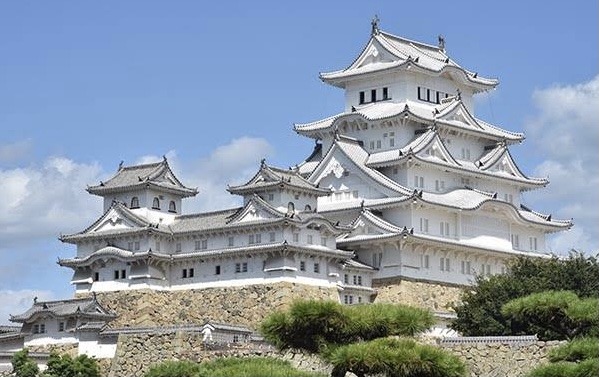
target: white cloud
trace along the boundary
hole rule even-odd
[[[546,189],[530,194],[532,204],[541,202],[554,211],[555,217],[566,218],[574,217],[575,226],[571,231],[558,233],[550,239],[550,246],[555,252],[564,253],[573,247],[590,253],[596,253],[599,248],[599,232],[596,225],[599,221],[599,196],[596,189],[599,184],[599,165],[597,147],[599,140],[599,75],[588,82],[576,85],[557,86],[535,91],[533,99],[538,111],[526,124],[526,129],[536,151],[546,159],[535,168],[534,175],[549,177],[551,183]]]
[[[115,171],[106,172],[97,164],[80,163],[64,157],[49,157],[40,165],[0,170],[0,228],[0,259],[6,263],[0,264],[0,323],[6,323],[9,314],[16,314],[30,307],[33,296],[45,300],[53,297],[53,292],[22,288],[40,284],[36,277],[36,272],[48,279],[62,275],[66,276],[69,272],[62,273],[49,256],[59,243],[55,238],[61,233],[77,232],[85,228],[102,213],[102,200],[87,193],[84,187],[111,176]],[[241,183],[257,171],[260,160],[272,154],[273,149],[265,139],[242,137],[218,147],[209,155],[191,163],[181,161],[174,150],[165,154],[172,168],[185,185],[199,188],[200,192],[197,198],[186,200],[186,213],[232,207],[240,204],[239,197],[231,195],[225,190],[228,183]],[[136,160],[135,164],[159,161],[163,157],[147,155]],[[69,288],[69,280],[62,276],[64,286]],[[32,268],[31,260],[38,262]]]
[[[0,163],[7,162],[11,162],[19,160],[28,155],[32,149],[32,145],[31,140],[24,140],[9,144],[0,145]]]
[[[232,195],[226,190],[228,184],[232,185],[243,183],[248,179],[258,170],[260,160],[273,155],[273,148],[264,138],[241,137],[233,140],[227,144],[216,148],[208,157],[202,158],[187,169],[188,173],[181,177],[182,181],[189,186],[198,187],[199,193],[197,197],[186,204],[186,211],[203,211],[227,208],[240,205],[241,200],[238,196]]]
[[[33,299],[36,297],[41,301],[53,300],[55,296],[52,292],[43,290],[34,290],[25,289],[21,290],[0,290],[0,301],[3,305],[0,305],[0,324],[8,324],[18,326],[18,323],[12,323],[8,320],[11,315],[17,315],[22,313],[29,309],[33,303]]]
[[[93,200],[85,190],[87,183],[100,181],[101,169],[98,164],[81,164],[64,157],[50,157],[40,166],[34,166],[0,170],[0,214],[0,242],[6,244],[25,239],[53,236],[58,236],[60,232],[76,231],[85,221],[93,218],[97,215],[101,205],[97,200]]]

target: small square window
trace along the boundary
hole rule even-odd
[[[99,272],[94,272],[93,277],[93,281],[99,281]]]
[[[182,278],[186,278],[188,277],[187,275],[187,271],[188,273],[187,269],[182,269]]]
[[[234,246],[234,237],[229,237],[228,240],[228,246],[230,247]]]
[[[306,268],[305,261],[300,261],[300,271],[306,271]]]
[[[299,242],[299,233],[293,233],[292,238],[293,236],[292,240],[293,238],[293,242]]]
[[[58,327],[58,331],[60,332],[64,332],[65,330],[65,323],[63,322],[59,322]]]
[[[115,280],[119,279],[119,270],[114,270],[114,278]]]
[[[320,267],[319,263],[314,263],[314,270],[313,268],[314,273],[320,273]]]
[[[126,270],[122,269],[124,270],[119,271],[122,273],[120,273],[121,279],[125,279],[126,277]]]
[[[218,265],[216,266],[215,267],[215,275],[220,275],[221,273],[221,267],[222,266]]]
[[[269,235],[269,242],[275,242],[275,232],[270,232]]]
[[[177,244],[176,242],[175,251],[177,252],[181,252],[182,249],[180,248],[182,247],[180,242],[178,242]]]
[[[360,91],[359,94],[359,104],[364,104],[365,102],[365,93],[364,91]]]

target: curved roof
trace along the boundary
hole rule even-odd
[[[29,322],[33,319],[39,316],[48,315],[54,317],[62,318],[76,315],[82,317],[98,319],[110,320],[116,317],[116,315],[108,311],[99,304],[94,297],[88,297],[86,298],[79,298],[63,300],[39,302],[35,300],[33,306],[24,313],[10,317],[10,321],[21,323]]]
[[[260,168],[256,174],[246,183],[242,185],[228,187],[228,191],[234,194],[243,194],[252,193],[279,188],[284,188],[296,191],[300,191],[322,196],[328,195],[331,190],[319,188],[304,178],[296,170],[287,170],[269,166],[262,160]]]
[[[377,121],[402,116],[425,123],[442,127],[447,127],[485,136],[490,139],[498,141],[504,140],[513,142],[520,141],[525,137],[522,133],[511,132],[476,118],[471,115],[459,97],[452,97],[449,102],[434,106],[416,101],[406,100],[402,102],[382,101],[367,104],[354,107],[355,111],[342,113],[320,120],[304,124],[298,123],[294,125],[294,130],[299,134],[309,137],[314,137],[321,132],[333,132],[342,120],[350,120],[357,117],[365,121]]]
[[[159,162],[139,165],[127,166],[120,165],[116,174],[111,178],[105,182],[101,182],[97,185],[88,187],[87,191],[92,194],[102,196],[113,193],[134,191],[146,187],[150,187],[159,191],[171,192],[184,197],[194,196],[198,193],[197,189],[187,188],[179,181],[170,168],[168,162],[165,158]]]
[[[449,74],[455,79],[471,87],[476,91],[489,90],[498,84],[498,80],[483,77],[462,67],[447,55],[445,49],[441,46],[434,46],[400,37],[383,31],[372,34],[370,39],[359,55],[350,66],[344,69],[320,74],[320,78],[326,83],[343,88],[348,80],[358,76],[398,69],[419,69],[429,73],[439,75],[445,73]]]
[[[114,247],[107,247],[99,250],[83,258],[71,258],[61,259],[57,262],[60,266],[75,268],[89,266],[98,260],[115,259],[128,262],[141,261],[148,261],[169,262],[191,260],[202,258],[220,257],[230,255],[245,255],[249,253],[270,253],[280,251],[287,251],[304,252],[312,254],[340,258],[351,258],[354,254],[351,252],[334,249],[318,245],[296,245],[284,242],[249,245],[197,251],[183,253],[167,254],[159,252],[148,251],[134,252]]]

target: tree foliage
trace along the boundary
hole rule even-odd
[[[390,377],[461,377],[466,375],[466,370],[464,365],[457,356],[448,353],[434,346],[418,343],[412,339],[381,338],[370,341],[355,343],[338,347],[327,357],[334,366],[339,375],[344,375],[347,370],[359,377],[367,375],[382,375]]]
[[[401,305],[379,304],[347,306],[331,301],[312,300],[295,302],[287,312],[276,312],[266,318],[261,327],[261,331],[265,338],[280,349],[294,348],[301,349],[314,353],[320,352],[329,346],[349,343],[394,335],[413,335],[418,332],[428,329],[434,323],[432,315],[428,310]]]
[[[544,329],[544,334],[550,334],[552,339],[568,340],[578,336],[593,335],[599,335],[599,298],[580,299],[575,293],[568,291],[546,291],[518,298],[506,303],[502,308],[502,315],[521,323]]]
[[[543,365],[533,370],[528,376],[531,377],[595,377],[599,375],[599,359],[597,358],[584,360],[578,363],[570,362],[561,362]]]
[[[149,370],[143,375],[146,377],[195,377],[199,376],[200,368],[198,363],[193,362],[185,360],[179,361],[167,361],[151,366]]]
[[[461,304],[455,308],[457,316],[451,327],[466,336],[513,335],[536,334],[542,339],[551,339],[555,335],[527,321],[522,322],[508,318],[501,311],[502,306],[511,300],[534,293],[550,290],[567,290],[573,292],[581,298],[599,297],[599,261],[594,257],[587,257],[578,253],[574,253],[568,258],[564,259],[556,258],[517,258],[510,265],[506,274],[496,275],[489,277],[477,277],[475,285],[464,290],[461,300]]]
[[[100,371],[96,360],[85,355],[80,355],[74,358],[69,355],[59,355],[55,353],[51,353],[47,363],[47,368],[42,375],[45,377],[100,377]]]
[[[599,338],[588,338],[582,338],[574,340],[551,350],[549,353],[549,360],[552,362],[568,361],[569,362],[576,362],[592,358],[599,358]]]
[[[232,376],[241,377],[254,377],[258,376],[265,377],[326,377],[318,373],[300,371],[296,369],[287,361],[277,359],[268,357],[251,357],[249,358],[223,358],[217,359],[211,362],[201,364],[201,371],[198,377],[228,377]]]
[[[231,376],[242,377],[326,377],[321,374],[308,372],[299,371],[291,366],[290,362],[267,357],[251,357],[247,358],[221,358],[207,362],[197,363],[189,361],[167,361],[153,366],[143,377],[227,377]]]
[[[17,377],[34,377],[38,375],[39,369],[36,362],[29,356],[29,352],[27,348],[22,349],[14,354],[11,360],[12,367],[13,369],[12,373]]]
[[[554,333],[554,338],[563,339],[572,339],[576,336],[593,335],[599,334],[599,299],[595,298],[580,299],[575,293],[567,291],[548,291],[533,294],[515,299],[504,305],[502,309],[503,314],[520,322],[525,322],[546,330],[546,333]],[[530,373],[528,377],[592,377],[599,376],[599,339],[590,337],[575,339],[550,351],[549,356],[550,363],[536,368]]]
[[[333,363],[333,376],[344,376],[348,370],[359,376],[370,374],[397,377],[435,377],[439,376],[456,377],[465,375],[465,366],[459,359],[442,350],[432,346],[419,344],[415,340],[391,338],[391,336],[412,336],[429,328],[434,324],[432,313],[428,310],[401,305],[379,304],[344,306],[335,302],[311,301],[299,301],[294,303],[287,312],[275,312],[263,322],[261,330],[266,339],[281,349],[296,348],[319,354]]]

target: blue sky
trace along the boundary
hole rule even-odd
[[[196,211],[236,205],[238,199],[225,192],[226,184],[240,183],[252,173],[263,156],[271,164],[286,167],[298,163],[311,152],[313,142],[294,134],[291,124],[319,119],[342,111],[343,91],[321,83],[317,73],[347,67],[369,37],[371,17],[378,13],[382,30],[434,45],[439,34],[445,35],[447,53],[462,65],[485,76],[500,78],[498,90],[478,96],[476,112],[479,117],[509,130],[525,132],[528,140],[512,149],[523,171],[533,176],[550,176],[550,188],[525,194],[525,202],[538,210],[562,218],[574,217],[576,226],[570,231],[551,238],[551,250],[561,254],[573,247],[595,254],[598,249],[598,200],[595,188],[599,178],[596,144],[599,140],[598,9],[597,1],[507,1],[495,2],[465,1],[402,2],[398,1],[204,2],[192,1],[0,2],[0,197],[0,323],[29,306],[33,295],[45,299],[70,297],[70,271],[56,265],[56,258],[74,256],[75,249],[56,240],[60,233],[78,232],[101,214],[101,200],[84,192],[85,187],[111,175],[123,159],[127,165],[168,156],[181,180],[200,189],[200,195],[188,202],[183,210]]]

